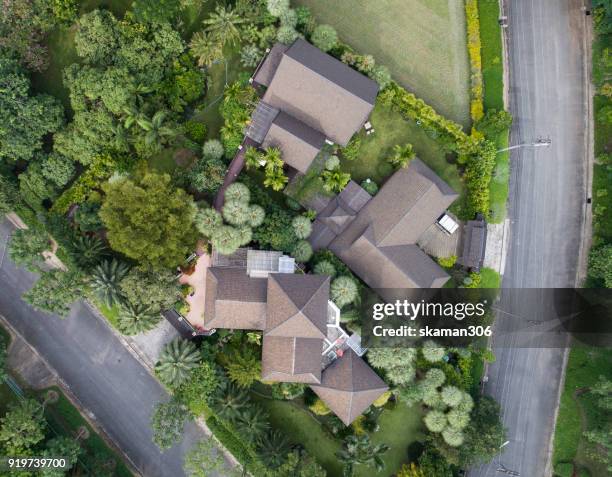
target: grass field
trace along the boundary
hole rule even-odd
[[[430,104],[442,114],[466,126],[469,124],[469,72],[463,2],[443,0],[380,0],[373,2],[369,0],[296,0],[294,4],[305,5],[311,8],[318,23],[331,25],[337,29],[341,40],[364,54],[373,54],[378,64],[389,66],[394,79]]]
[[[503,67],[501,29],[498,23],[499,11],[499,5],[498,0],[479,0],[478,5],[480,24],[482,67],[484,83],[484,104],[485,110],[491,109],[500,110],[504,109],[503,90]],[[501,223],[506,217],[506,205],[509,191],[508,187],[509,173],[509,151],[497,154],[494,175],[489,187],[490,193],[490,206],[492,213],[489,221],[493,223]],[[509,135],[508,131],[504,131],[495,139],[498,150],[508,147]]]
[[[386,159],[391,153],[394,146],[408,143],[413,144],[417,156],[430,167],[456,191],[460,193],[464,193],[464,186],[459,176],[456,165],[448,162],[445,153],[435,140],[431,139],[416,123],[406,120],[400,115],[377,103],[370,120],[375,129],[375,134],[368,136],[362,133],[362,145],[358,158],[352,161],[343,160],[342,169],[351,174],[353,180],[360,182],[365,179],[370,178],[380,186],[393,171],[392,166],[387,163]]]
[[[312,456],[327,470],[329,477],[342,477],[342,468],[335,454],[341,447],[341,442],[330,435],[322,426],[312,414],[294,402],[267,399],[257,396],[253,397],[261,403],[270,414],[272,425],[286,432],[294,443],[303,445]],[[371,436],[374,444],[385,443],[391,447],[384,457],[386,465],[384,471],[378,472],[371,468],[363,466],[357,466],[355,470],[355,477],[386,477],[397,471],[403,463],[409,460],[408,449],[410,445],[423,439],[421,413],[417,406],[410,408],[398,402],[396,408],[384,410],[379,419],[380,429]]]
[[[592,477],[598,477],[608,475],[603,465],[594,462],[586,456],[586,451],[592,446],[582,436],[584,430],[596,428],[609,422],[609,417],[596,406],[592,397],[583,392],[596,382],[601,374],[609,379],[612,374],[612,351],[602,348],[575,348],[571,350],[566,371],[565,384],[561,399],[554,440],[553,464],[557,473],[563,475],[559,470],[563,468],[563,463],[574,463],[577,469],[586,468]]]

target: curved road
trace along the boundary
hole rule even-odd
[[[37,276],[15,266],[7,257],[6,246],[12,228],[7,220],[0,224],[0,312],[24,338],[55,370],[88,411],[92,412],[104,431],[129,458],[137,469],[146,477],[179,477],[185,475],[182,469],[183,456],[199,439],[204,438],[203,432],[192,423],[186,424],[183,439],[178,445],[162,453],[151,441],[150,418],[153,408],[158,402],[168,400],[167,393],[139,362],[127,351],[105,322],[95,316],[83,302],[77,302],[66,319],[35,311],[21,300],[21,295],[32,286]]]
[[[503,280],[500,309],[515,315],[533,314],[543,307],[538,300],[507,289],[522,288],[559,288],[575,286],[578,273],[586,195],[586,155],[585,136],[587,132],[584,52],[585,16],[581,10],[582,2],[575,0],[512,0],[507,2],[510,79],[510,110],[514,117],[511,144],[533,142],[538,136],[550,137],[552,144],[549,148],[524,148],[513,151],[511,158],[511,171],[509,217],[511,221],[509,248]],[[536,348],[522,349],[494,349],[498,360],[490,367],[485,392],[493,396],[501,403],[509,440],[500,456],[491,463],[470,471],[470,477],[493,477],[505,475],[498,470],[508,469],[526,477],[542,477],[550,475],[550,447],[565,357],[565,349]],[[511,327],[512,315],[500,314],[497,319],[500,327]]]

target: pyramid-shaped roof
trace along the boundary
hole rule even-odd
[[[267,300],[267,315],[265,331],[265,336],[312,338],[324,339],[326,335],[327,305],[329,298],[329,277],[321,275],[271,274],[268,279]]]
[[[262,358],[262,380],[267,381],[295,382],[310,383],[320,383],[321,376],[323,340],[311,338],[293,338],[270,336],[266,336],[263,341]]]
[[[311,385],[312,389],[343,422],[348,425],[367,409],[375,400],[388,390],[387,386],[371,367],[353,351],[348,349],[343,356],[337,359],[323,371],[320,385]]]

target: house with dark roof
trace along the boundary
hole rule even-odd
[[[337,333],[339,310],[329,299],[330,277],[325,275],[295,274],[292,270],[278,265],[283,257],[279,252],[249,251],[241,249],[233,257],[213,256],[213,267],[208,268],[206,278],[206,298],[204,322],[207,328],[263,330],[262,349],[262,380],[278,382],[295,382],[319,386],[321,390],[315,390],[326,404],[348,425],[387,389],[384,383],[359,355],[355,354],[354,349],[363,354],[358,337],[353,337],[354,347],[348,339],[342,349],[336,347],[346,334],[339,341]],[[330,324],[330,315],[335,321]]]
[[[254,85],[265,91],[253,115],[247,136],[254,140],[264,148],[275,146],[281,150],[284,162],[301,173],[305,173],[323,146],[327,142],[346,146],[354,134],[366,123],[375,103],[378,92],[377,83],[329,55],[302,39],[298,39],[291,45],[275,44],[250,80]]]
[[[378,193],[373,198],[356,183],[351,183],[319,213],[313,227],[313,232],[309,239],[314,249],[328,248],[340,258],[367,284],[387,300],[397,299],[402,290],[413,288],[439,288],[450,278],[443,269],[417,246],[419,238],[444,212],[458,196],[454,191],[420,160],[414,159],[407,168],[401,168],[390,177]]]

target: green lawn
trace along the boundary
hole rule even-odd
[[[592,197],[593,195],[594,227],[594,233],[596,238],[608,242],[612,242],[612,192],[611,188],[612,180],[612,171],[609,165],[602,164],[595,164],[594,169]],[[605,153],[612,154],[612,124],[605,124],[596,120],[595,123],[595,157]],[[596,118],[598,112],[607,104],[612,104],[611,100],[597,94],[594,99],[594,113]],[[603,214],[595,212],[604,208]]]
[[[503,92],[503,57],[501,31],[498,21],[499,15],[499,7],[498,0],[479,0],[478,5],[480,24],[482,67],[484,83],[484,104],[485,110],[491,109],[500,110],[504,109]],[[506,206],[509,190],[508,186],[509,174],[509,152],[504,152],[497,155],[496,160],[496,166],[490,186],[490,205],[492,212],[489,222],[500,223],[506,218]],[[499,134],[496,140],[497,149],[502,149],[508,147],[509,133],[506,131]]]
[[[119,316],[119,307],[116,305],[109,307],[103,303],[97,300],[92,300],[96,307],[113,327],[117,329],[117,325]]]
[[[254,399],[262,404],[269,413],[273,427],[283,430],[291,439],[294,443],[303,445],[307,450],[327,471],[330,477],[340,477],[342,473],[342,468],[335,454],[341,447],[341,442],[333,437],[326,431],[315,417],[300,405],[293,402],[267,399],[257,395],[253,395]],[[423,439],[424,435],[422,429],[422,413],[418,407],[409,408],[400,402],[392,409],[385,409],[379,419],[380,429],[371,436],[374,444],[385,443],[391,447],[384,457],[386,465],[384,471],[378,472],[371,468],[363,466],[356,467],[355,477],[387,477],[398,470],[402,464],[409,460],[408,449],[410,445]]]
[[[578,468],[584,467],[588,469],[593,477],[608,475],[602,465],[594,462],[586,456],[587,449],[592,446],[581,436],[584,430],[591,429],[606,423],[608,418],[594,403],[592,397],[583,392],[597,381],[601,374],[609,379],[612,374],[612,352],[606,349],[596,348],[574,348],[570,352],[566,373],[565,384],[561,399],[554,439],[553,463],[556,469],[563,462],[574,462]]]
[[[481,281],[480,288],[490,288],[499,289],[501,282],[501,276],[494,270],[486,267],[481,269],[480,273],[481,275]]]
[[[353,180],[360,182],[368,177],[380,186],[388,176],[392,174],[393,169],[385,160],[390,154],[395,145],[400,144],[411,143],[418,157],[430,167],[455,190],[463,194],[464,186],[458,173],[456,165],[448,162],[445,153],[435,140],[430,138],[415,122],[406,120],[399,114],[377,103],[370,119],[375,130],[374,134],[367,136],[362,132],[362,145],[359,156],[355,161],[342,161],[342,169],[351,174]]]
[[[426,101],[442,114],[464,125],[469,125],[469,70],[467,53],[464,9],[462,1],[434,0],[379,0],[375,2],[368,0],[296,0],[296,4],[310,6],[319,24],[329,24],[336,28],[342,41],[350,45],[360,53],[373,55],[378,64],[389,66],[394,79]]]

